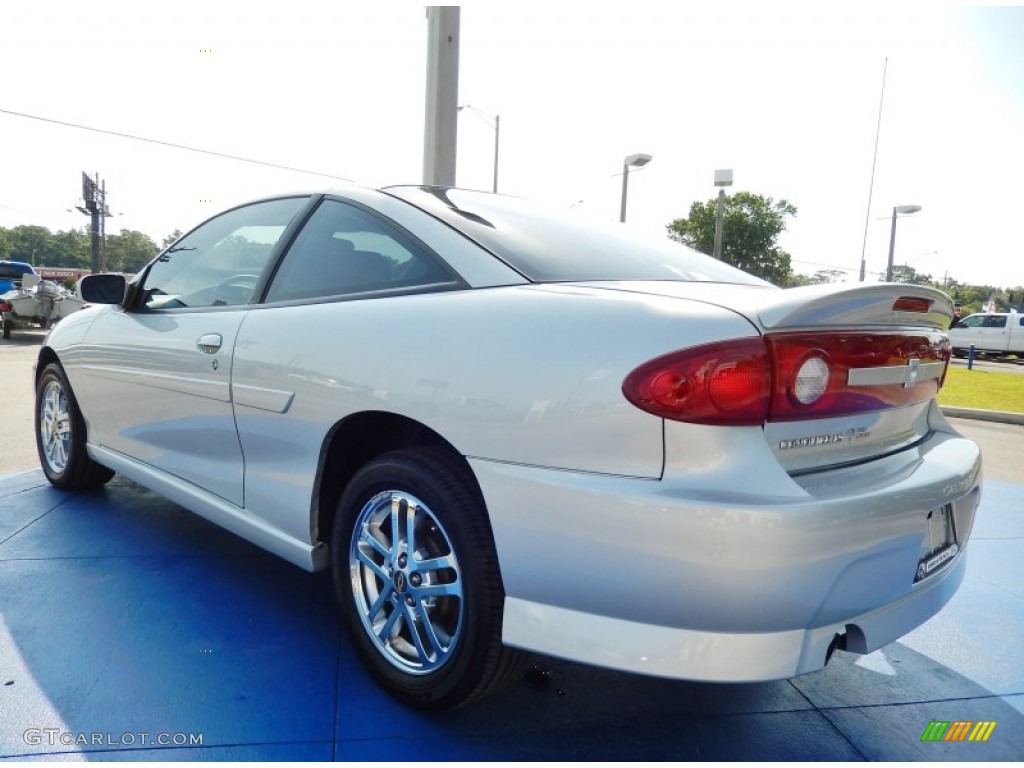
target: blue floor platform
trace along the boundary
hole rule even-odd
[[[380,692],[362,670],[338,622],[329,578],[304,573],[127,481],[116,479],[103,491],[74,495],[56,492],[37,471],[0,478],[0,760],[267,760],[1021,760],[1024,750],[1024,485],[989,481],[969,549],[968,576],[956,597],[940,615],[898,642],[865,657],[839,652],[825,671],[788,681],[742,685],[712,685],[644,678],[539,657],[520,681],[472,708],[434,717],[408,711]],[[931,720],[997,722],[987,742],[923,742],[921,736]]]

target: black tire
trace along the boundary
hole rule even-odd
[[[952,351],[953,356],[959,359],[966,358],[968,353],[967,354],[967,350],[959,348],[953,348]]]
[[[464,705],[504,685],[520,671],[528,655],[501,645],[501,629],[504,595],[492,533],[482,500],[463,466],[454,458],[441,450],[419,449],[386,453],[364,466],[348,485],[339,504],[332,540],[332,561],[335,586],[343,620],[360,657],[380,685],[403,702],[421,709],[442,710]],[[412,532],[414,558],[408,554],[409,508],[414,508]],[[392,520],[398,521],[399,536],[392,535]],[[420,569],[425,562],[434,566]],[[374,623],[380,631],[370,631]]]
[[[2,335],[4,339],[9,339],[14,325],[13,321],[9,320],[3,320]]]
[[[74,491],[90,489],[102,486],[114,476],[114,472],[92,460],[86,451],[86,427],[72,390],[59,363],[50,363],[42,372],[37,382],[34,421],[37,451],[42,469],[50,483],[63,490]]]

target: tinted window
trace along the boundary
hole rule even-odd
[[[5,264],[0,264],[0,278],[10,278],[19,279],[25,274],[31,272],[31,266],[12,263],[7,263]]]
[[[518,198],[455,189],[408,187],[394,187],[386,190],[442,219],[492,252],[530,280],[541,282],[591,280],[675,280],[770,285],[762,280],[665,238],[639,236],[617,223],[594,220]]]
[[[992,315],[984,317],[983,327],[990,328],[1005,328],[1007,320],[1006,316]]]
[[[357,207],[334,200],[325,200],[307,222],[286,255],[268,290],[266,302],[351,294],[372,291],[455,283],[455,278],[423,247],[389,223]]]
[[[253,204],[229,211],[205,223],[187,235],[158,257],[145,279],[143,290],[145,306],[151,309],[244,305],[248,303],[278,241],[295,215],[307,203],[308,197],[280,199]]]

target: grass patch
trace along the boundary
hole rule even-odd
[[[960,366],[950,366],[944,385],[938,396],[939,403],[943,405],[1024,413],[1024,375],[975,369],[969,370]]]

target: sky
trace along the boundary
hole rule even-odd
[[[461,6],[459,103],[473,106],[458,113],[457,185],[490,190],[493,166],[493,116],[500,115],[499,191],[618,219],[624,157],[642,151],[654,160],[629,174],[628,226],[655,232],[715,195],[714,170],[733,169],[733,188],[791,202],[799,210],[779,240],[800,273],[836,268],[856,281],[863,252],[870,280],[886,269],[893,206],[920,205],[922,211],[898,220],[895,261],[937,278],[1004,287],[1024,285],[1024,254],[1017,231],[1024,199],[1024,6],[944,5],[940,3],[606,2],[491,2]],[[262,196],[297,190],[322,190],[345,179],[366,186],[422,182],[427,24],[425,6],[405,2],[352,3],[341,0],[190,0],[161,4],[114,0],[40,0],[0,4],[0,226],[39,224],[55,230],[83,227],[89,220],[79,212],[82,170],[105,179],[111,212],[106,231],[141,230],[158,242],[175,229],[187,230],[224,208]],[[68,123],[284,166],[287,170],[57,124]],[[872,173],[884,73],[885,86],[873,185]]]

